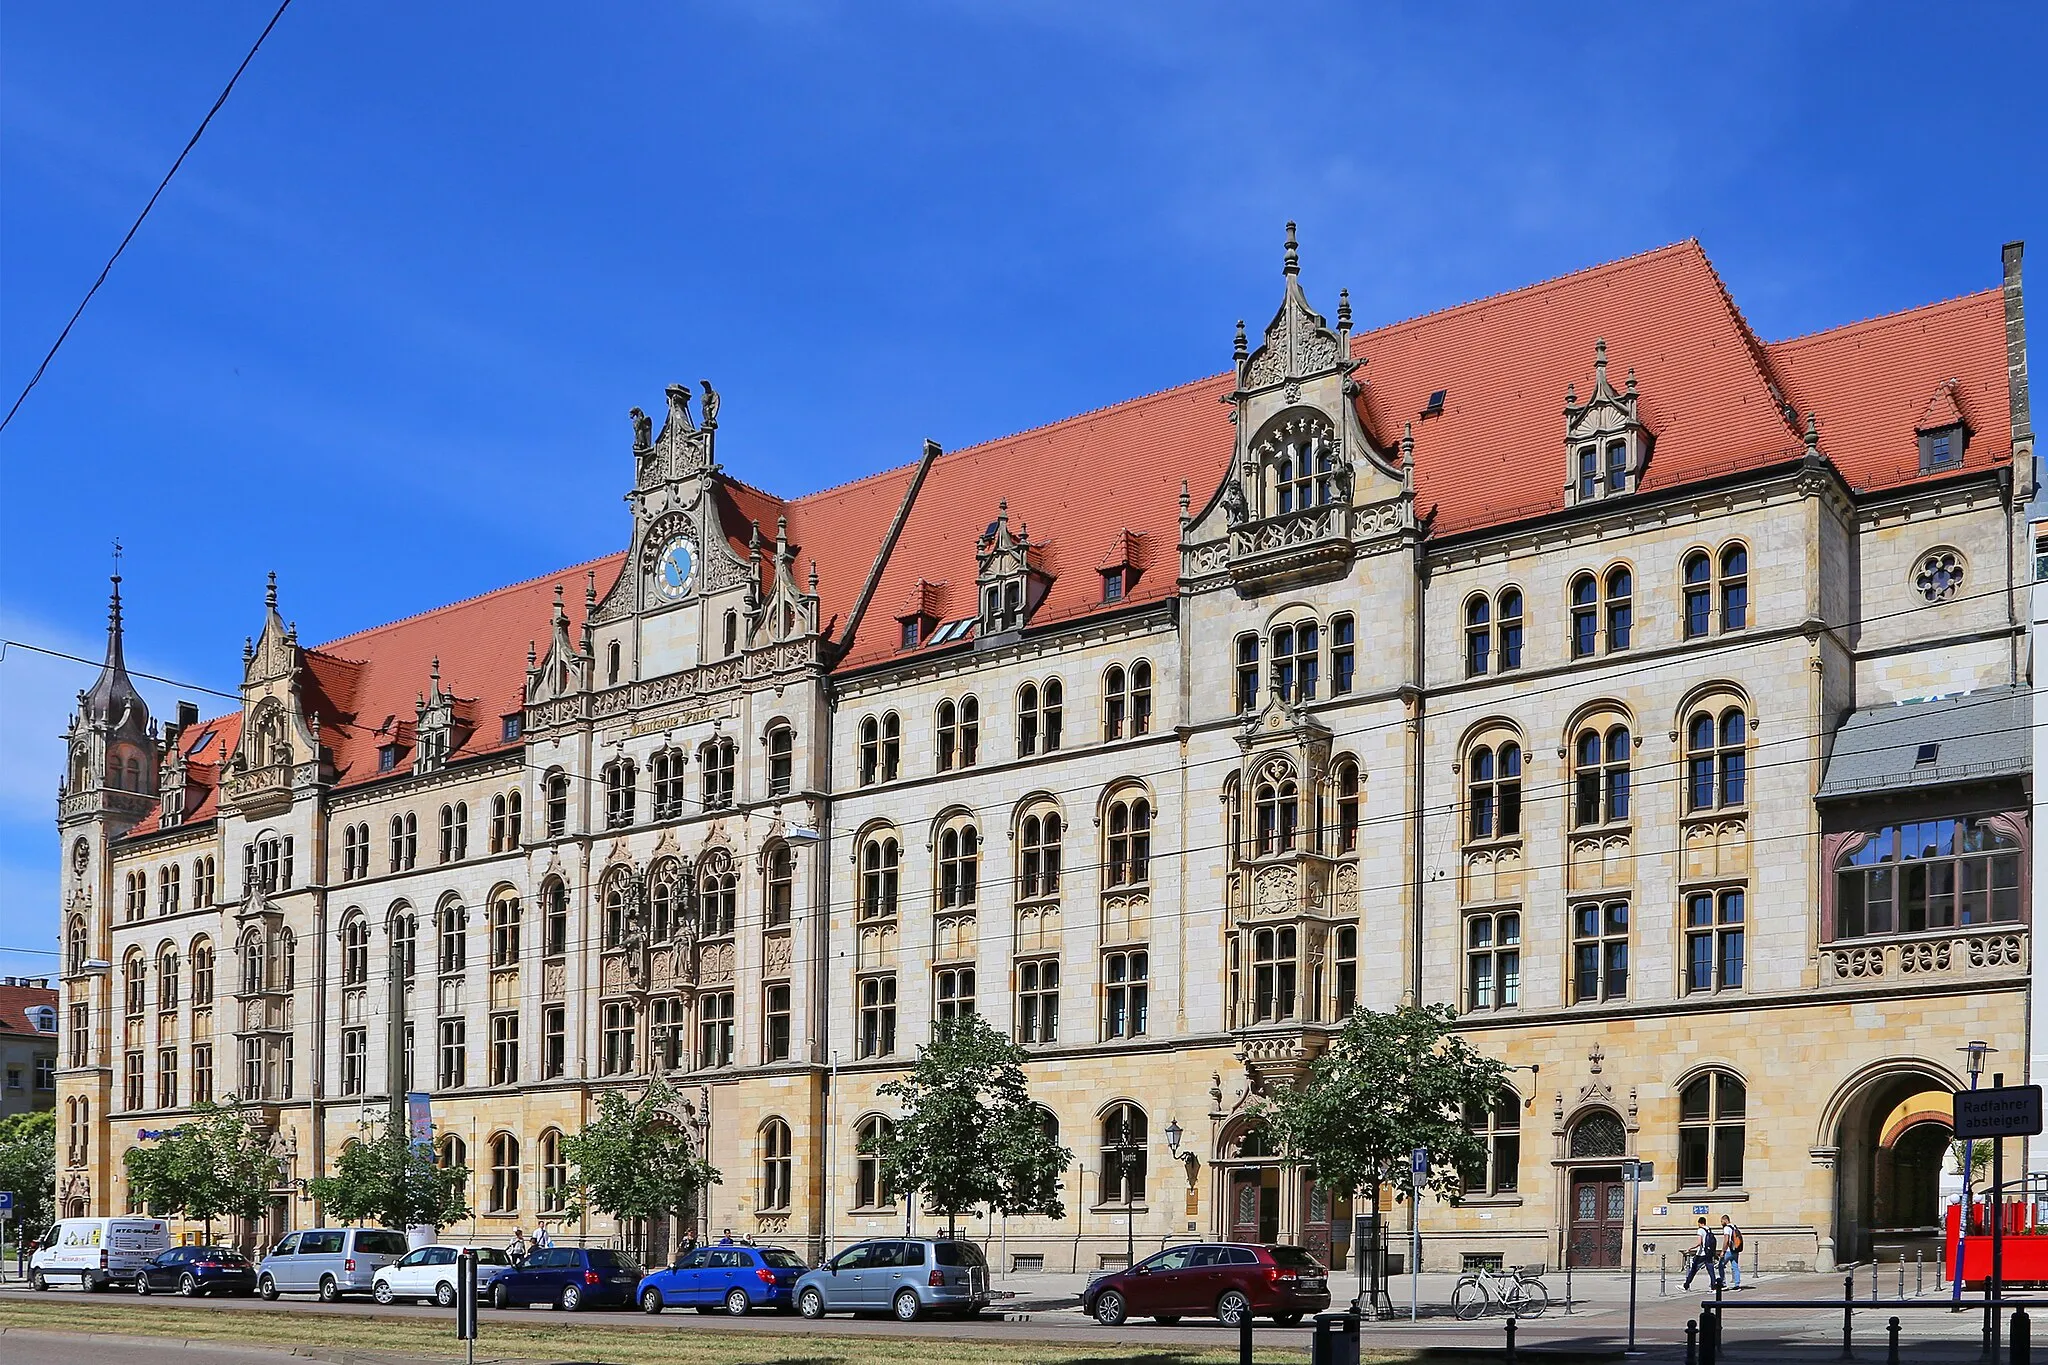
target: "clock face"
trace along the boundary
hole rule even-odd
[[[657,566],[656,583],[661,595],[672,600],[681,598],[689,589],[694,571],[694,552],[686,539],[678,537],[669,542],[660,555]]]

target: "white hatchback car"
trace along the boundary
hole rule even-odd
[[[454,1306],[457,1296],[458,1253],[466,1248],[445,1244],[415,1249],[396,1262],[377,1270],[372,1291],[377,1304],[389,1304],[398,1300],[431,1300],[442,1308]],[[475,1247],[479,1298],[486,1297],[491,1282],[514,1267],[503,1249]]]

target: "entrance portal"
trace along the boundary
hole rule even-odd
[[[1939,1241],[1940,1181],[1950,1138],[1950,1080],[1923,1063],[1903,1060],[1840,1091],[1829,1111],[1835,1145],[1834,1259],[1839,1263],[1870,1260],[1881,1245],[1886,1260],[1906,1248]]]
[[[1572,1171],[1570,1222],[1567,1241],[1568,1265],[1584,1269],[1619,1269],[1626,1232],[1626,1190],[1619,1168],[1591,1168]]]
[[[1252,1243],[1271,1243],[1279,1241],[1280,1204],[1280,1173],[1277,1167],[1262,1166],[1233,1169],[1230,1175],[1230,1239],[1237,1242]]]

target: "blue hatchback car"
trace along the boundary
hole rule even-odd
[[[789,1310],[794,1286],[806,1268],[802,1257],[786,1248],[725,1244],[700,1247],[686,1254],[671,1267],[649,1273],[639,1282],[638,1299],[643,1310],[653,1315],[666,1307],[694,1307],[701,1313],[711,1313],[722,1307],[729,1315],[744,1315],[757,1306]]]
[[[628,1253],[602,1248],[555,1247],[532,1252],[523,1264],[490,1282],[489,1302],[498,1309],[534,1303],[552,1303],[569,1312],[588,1307],[627,1307],[642,1275],[641,1267]]]

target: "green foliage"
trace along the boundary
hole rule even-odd
[[[1490,1105],[1504,1081],[1505,1068],[1450,1033],[1457,1016],[1448,1005],[1404,1006],[1388,1013],[1359,1009],[1313,1064],[1302,1084],[1269,1099],[1261,1109],[1281,1150],[1304,1163],[1312,1177],[1335,1192],[1375,1189],[1383,1179],[1406,1198],[1417,1193],[1409,1165],[1411,1151],[1426,1148],[1431,1162],[1420,1189],[1453,1201],[1458,1193],[1457,1171],[1484,1163],[1485,1147],[1465,1126],[1465,1110]]]
[[[587,1206],[624,1220],[674,1215],[685,1218],[695,1208],[698,1195],[707,1184],[723,1183],[720,1172],[700,1156],[674,1116],[680,1112],[676,1090],[657,1076],[635,1101],[619,1090],[601,1095],[596,1119],[579,1133],[563,1139],[562,1156],[571,1168],[571,1198],[563,1214],[572,1221],[583,1217]]]
[[[444,1227],[460,1221],[470,1214],[466,1196],[468,1172],[463,1166],[438,1166],[431,1146],[414,1142],[405,1123],[371,1123],[369,1134],[343,1146],[336,1156],[334,1174],[309,1180],[308,1188],[330,1217],[345,1223],[364,1223],[396,1229],[418,1226]]]
[[[961,1210],[984,1204],[1003,1214],[1065,1217],[1057,1183],[1073,1158],[1048,1126],[1047,1112],[1029,1097],[1023,1069],[1026,1053],[976,1014],[939,1022],[933,1042],[922,1049],[909,1074],[877,1088],[900,1102],[905,1113],[876,1151],[890,1185],[908,1194],[920,1194],[952,1221]]]
[[[270,1154],[268,1136],[231,1102],[227,1104],[204,1103],[168,1137],[129,1149],[123,1157],[131,1190],[146,1209],[158,1217],[178,1216],[205,1224],[209,1237],[213,1221],[233,1217],[255,1220],[263,1215],[272,1188],[281,1177],[279,1162]]]
[[[0,1190],[11,1190],[15,1196],[14,1226],[9,1241],[25,1232],[36,1236],[55,1219],[55,1115],[50,1111],[0,1118]]]

